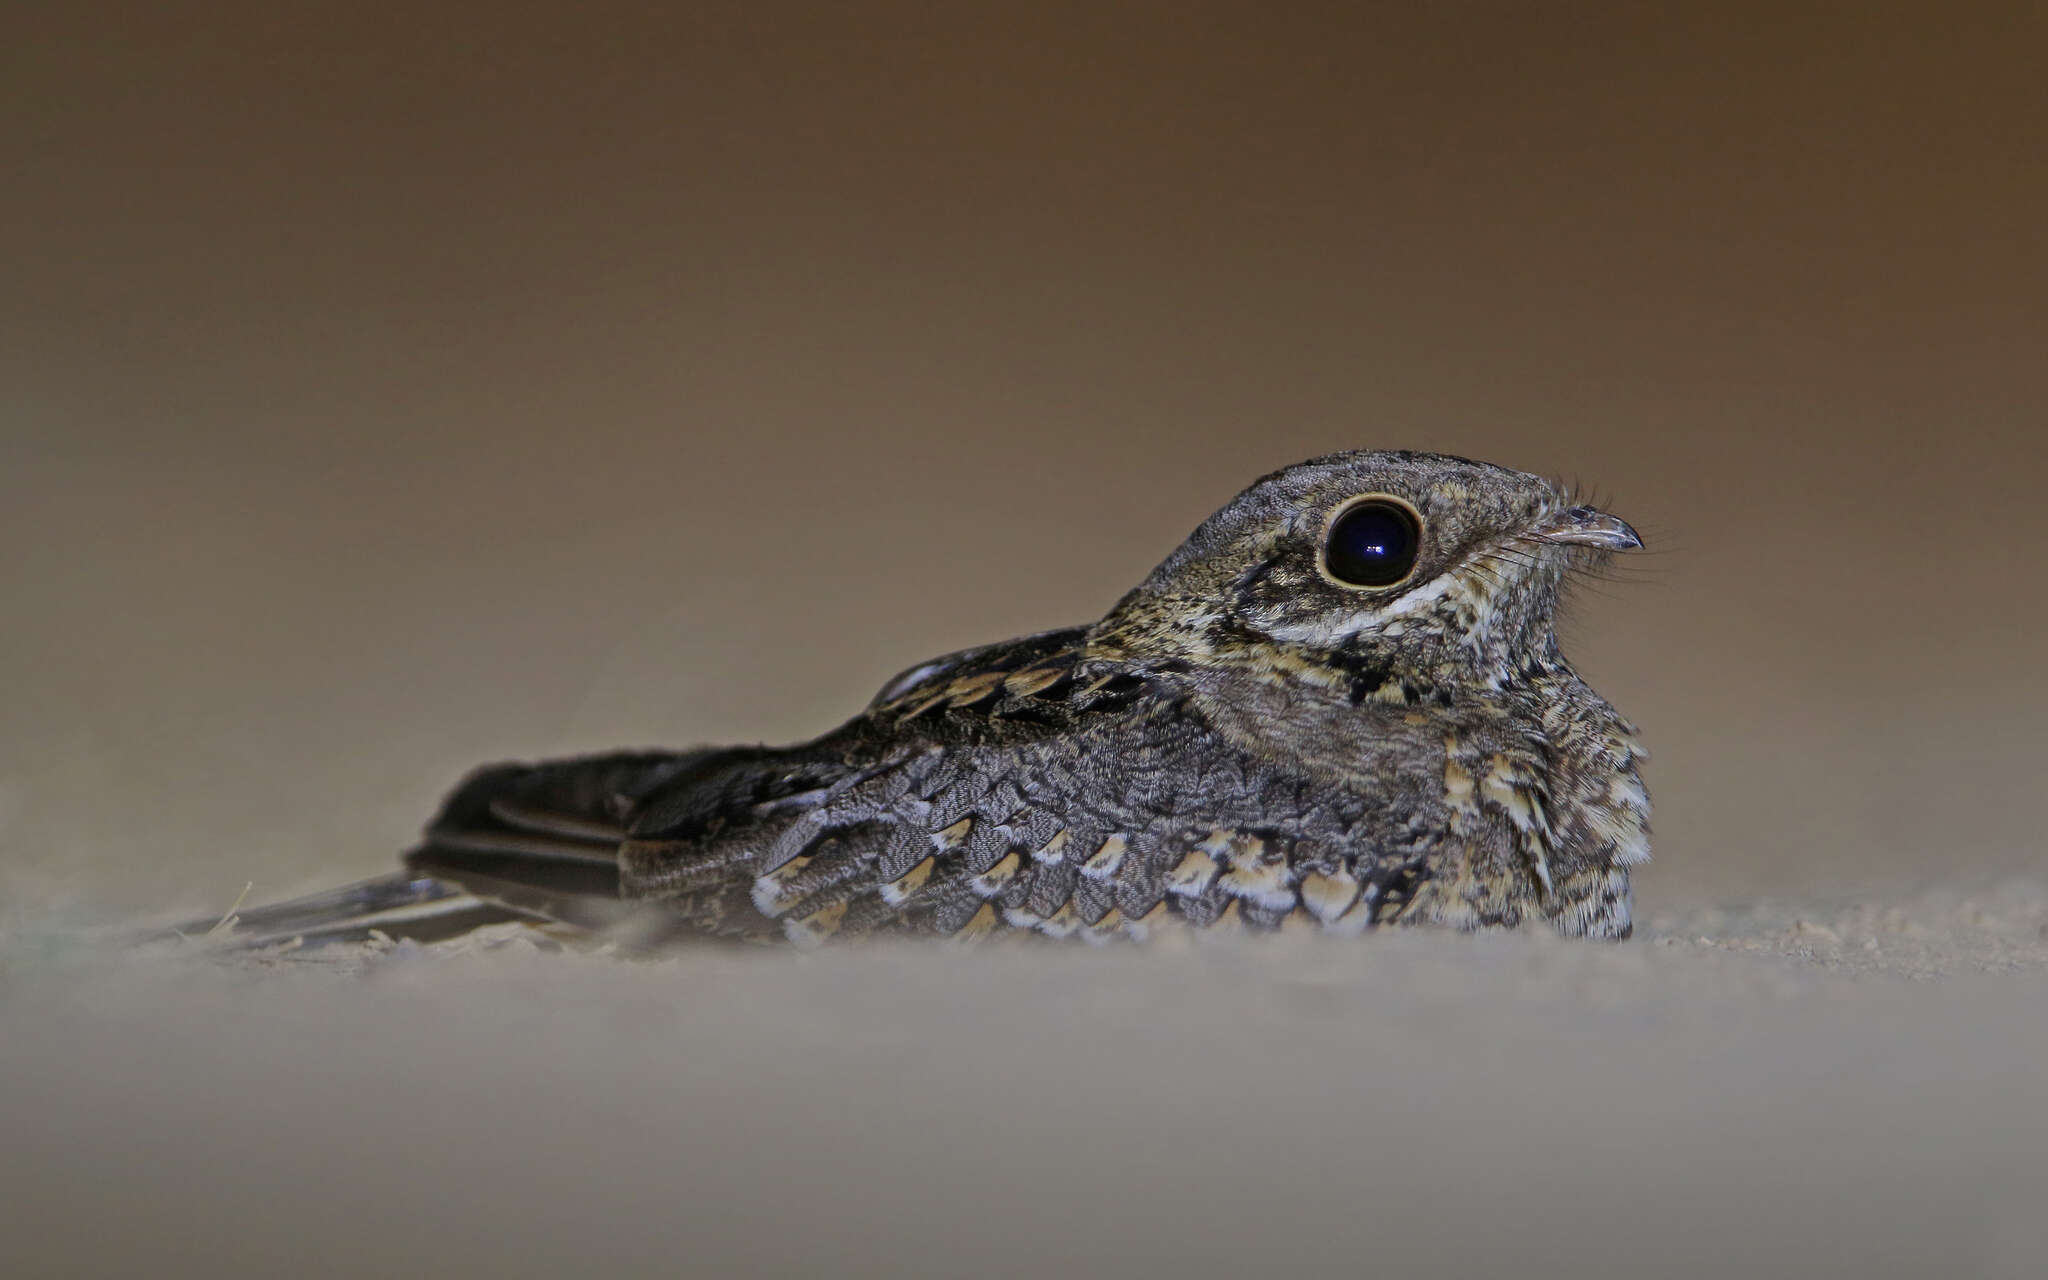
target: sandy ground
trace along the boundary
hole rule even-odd
[[[2040,1275],[2048,1247],[2040,1200],[2048,1165],[2048,884],[2020,882],[1896,902],[1666,912],[1620,947],[1523,937],[1207,940],[1158,949],[1000,945],[967,952],[901,945],[801,955],[706,951],[655,962],[538,949],[519,936],[326,955],[322,960],[219,963],[198,947],[116,954],[76,933],[16,925],[1,939],[0,1268],[10,1274],[550,1274],[1227,1274],[1392,1269],[1403,1274],[1601,1274]]]
[[[0,1276],[856,1274],[2048,1275],[2048,860],[2040,809],[2047,526],[2047,6],[1519,5],[812,4],[185,4],[11,6],[0,58]],[[260,965],[108,950],[95,930],[379,875],[471,765],[637,746],[800,741],[839,723],[892,674],[934,654],[1096,617],[1253,476],[1319,453],[1361,447],[1428,447],[1584,481],[1652,544],[1574,597],[1563,633],[1579,670],[1644,729],[1657,831],[1632,943],[1414,936],[1140,949],[689,954],[655,964],[501,944]]]

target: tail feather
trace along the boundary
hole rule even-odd
[[[633,801],[706,753],[629,752],[543,763],[493,765],[475,771],[459,784],[427,829],[423,842],[404,856],[412,873],[455,883],[486,902],[584,927],[607,928],[646,911],[645,906],[620,902],[619,847],[625,836],[624,818]]]
[[[625,837],[624,816],[636,799],[709,753],[636,752],[542,763],[489,766],[471,773],[452,792],[416,847],[404,855],[402,872],[276,904],[232,913],[231,922],[212,919],[187,922],[175,931],[186,937],[208,937],[241,948],[362,941],[375,935],[431,941],[501,922],[557,923],[631,939],[641,933],[662,931],[673,913],[620,898],[619,846]]]
[[[220,943],[235,949],[257,949],[289,944],[309,948],[341,942],[360,942],[380,933],[390,937],[432,941],[507,920],[538,920],[542,917],[483,900],[455,884],[405,871],[266,906],[235,910],[224,916],[185,921],[150,937],[173,936]]]

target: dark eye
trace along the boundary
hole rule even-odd
[[[1340,582],[1359,587],[1385,587],[1401,581],[1413,570],[1420,548],[1420,529],[1414,514],[1404,505],[1391,501],[1367,500],[1345,510],[1331,526],[1323,555],[1328,573]]]

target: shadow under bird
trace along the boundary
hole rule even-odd
[[[398,874],[241,915],[236,940],[250,946],[388,935],[434,938],[513,919],[656,942],[709,937],[799,944],[896,932],[970,939],[1006,929],[1059,937],[1143,939],[1174,927],[1315,928],[1347,934],[1386,924],[1432,923],[1466,929],[1543,924],[1562,934],[1617,939],[1630,933],[1630,869],[1648,858],[1648,804],[1633,727],[1583,681],[1561,653],[1553,621],[1569,575],[1642,544],[1631,526],[1538,477],[1466,459],[1416,452],[1347,452],[1264,476],[1209,519],[1099,621],[971,649],[923,663],[892,679],[852,721],[803,745],[633,752],[480,769],[458,785]]]

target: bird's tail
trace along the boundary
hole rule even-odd
[[[483,899],[453,883],[406,871],[368,880],[265,906],[244,909],[239,903],[223,914],[191,920],[144,934],[144,941],[173,937],[236,949],[307,948],[369,942],[380,937],[430,942],[460,935],[483,926],[517,920],[538,923],[543,918]]]
[[[383,937],[432,942],[486,925],[516,921],[594,932],[617,932],[622,925],[648,923],[649,907],[620,900],[619,847],[625,836],[621,814],[634,798],[709,753],[637,752],[538,763],[494,765],[474,771],[454,789],[398,873],[279,903],[178,925],[174,932],[244,947],[315,946]]]

